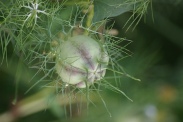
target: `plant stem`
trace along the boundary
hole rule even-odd
[[[31,115],[32,114],[39,112],[43,110],[48,109],[50,108],[52,103],[48,103],[50,95],[54,95],[52,94],[55,89],[53,88],[46,88],[33,95],[18,102],[17,103],[11,110],[4,113],[0,115],[0,122],[12,122],[19,118]],[[83,94],[77,94],[77,96],[74,94],[70,94],[70,92],[68,96],[68,94],[59,94],[56,96],[54,100],[61,106],[62,106],[75,103],[79,101],[80,102],[82,103],[87,102],[86,98],[81,95]],[[81,98],[82,96],[82,100]]]

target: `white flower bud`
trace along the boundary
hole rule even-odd
[[[87,36],[82,35],[78,35],[70,38],[66,41],[61,44],[57,51],[58,56],[57,57],[56,66],[56,70],[63,82],[70,84],[76,85],[79,88],[84,88],[94,83],[94,81],[100,80],[104,77],[109,60],[109,57],[107,53],[103,47],[98,42],[91,38]]]

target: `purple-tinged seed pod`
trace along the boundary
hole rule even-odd
[[[109,61],[109,57],[103,46],[98,42],[91,38],[87,36],[82,35],[78,35],[70,38],[66,41],[61,44],[57,51],[56,68],[56,70],[58,74],[61,78],[63,82],[74,85],[79,88],[84,88],[94,83],[94,81],[100,80],[104,77],[107,67]]]

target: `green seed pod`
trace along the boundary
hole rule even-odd
[[[58,57],[57,55],[56,64],[56,70],[59,76],[61,77],[62,81],[68,84],[76,85],[76,87],[80,88],[84,88],[92,84],[96,81],[100,80],[104,77],[109,60],[109,57],[103,46],[98,42],[91,38],[87,36],[82,35],[78,35],[70,38],[66,41],[61,44],[57,51]]]

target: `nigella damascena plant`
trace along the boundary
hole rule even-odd
[[[109,57],[106,50],[104,48],[100,43],[90,37],[82,35],[78,35],[73,37],[68,38],[68,40],[64,42],[58,47],[57,52],[56,66],[56,70],[62,81],[70,85],[74,85],[79,88],[84,88],[88,87],[103,78],[106,72],[107,66],[109,61]]]

